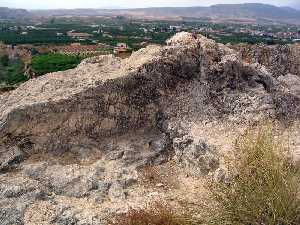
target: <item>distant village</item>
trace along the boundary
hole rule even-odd
[[[280,39],[283,41],[285,41],[300,42],[300,30],[296,31],[275,31],[274,32],[272,28],[267,28],[266,30],[256,29],[259,28],[255,25],[250,26],[252,27],[244,28],[245,27],[240,28],[236,28],[233,26],[229,26],[225,29],[214,30],[211,28],[201,28],[196,31],[226,36],[233,36],[237,34],[247,34],[251,36],[256,36],[269,38],[273,38]]]
[[[1,50],[6,49],[11,58],[13,58],[17,55],[28,55],[28,59],[32,48],[39,53],[43,54],[47,52],[59,53],[69,55],[81,55],[85,56],[107,54],[111,53],[118,54],[131,51],[132,50],[126,42],[117,42],[114,46],[104,43],[99,42],[99,40],[95,39],[93,35],[100,35],[104,38],[116,38],[113,34],[101,29],[100,25],[91,24],[90,27],[95,29],[91,32],[79,32],[75,30],[70,30],[65,33],[59,32],[54,33],[57,37],[61,37],[65,36],[69,38],[71,43],[64,45],[54,45],[50,43],[46,45],[26,44],[18,45],[20,46],[10,45],[4,47],[4,43],[1,44]],[[145,47],[147,44],[152,42],[153,38],[148,34],[155,33],[171,33],[171,34],[182,31],[187,31],[205,34],[217,39],[221,36],[229,37],[239,34],[245,34],[250,36],[276,39],[280,39],[281,41],[300,42],[300,29],[293,29],[281,30],[275,27],[264,27],[256,25],[249,25],[245,26],[235,25],[229,25],[221,27],[206,25],[202,27],[198,25],[194,27],[190,25],[172,25],[160,27],[156,26],[149,27],[149,24],[146,25],[141,22],[140,26],[143,36],[129,36],[132,40],[144,38],[139,44],[140,47]],[[10,31],[18,32],[20,36],[27,36],[32,30],[41,31],[41,32],[50,28],[46,28],[40,27],[41,24],[25,26],[12,26],[6,29]],[[120,31],[125,30],[123,26],[117,27]],[[85,42],[89,40],[89,44],[81,44]],[[118,35],[119,38],[123,36]],[[107,26],[103,25],[101,26],[105,27]]]
[[[29,21],[25,22],[5,21],[0,21],[0,58],[6,55],[11,62],[18,62],[22,68],[17,71],[29,78],[37,76],[33,71],[31,66],[33,58],[49,54],[56,54],[63,55],[67,57],[78,57],[81,59],[93,56],[112,54],[122,58],[129,57],[132,52],[151,44],[164,44],[166,40],[178,32],[185,31],[204,35],[221,43],[228,44],[246,43],[255,44],[261,43],[268,44],[283,44],[300,43],[300,27],[295,25],[262,25],[250,23],[217,23],[201,21],[163,21],[130,19],[105,17],[106,18],[58,18],[46,19],[43,21]],[[10,70],[8,66],[6,73],[9,74]],[[16,70],[10,73],[16,74]],[[0,74],[0,85],[2,83]]]
[[[171,33],[183,31],[190,31],[198,33],[205,33],[221,35],[228,36],[233,36],[237,34],[247,34],[251,36],[259,36],[263,37],[276,38],[288,41],[298,42],[300,38],[300,27],[291,29],[287,26],[283,27],[273,25],[267,26],[263,26],[255,24],[248,24],[244,25],[238,24],[228,24],[224,26],[220,27],[214,25],[206,24],[202,26],[197,24],[194,26],[185,23],[180,25],[158,26],[154,25],[149,27],[149,22],[145,23],[140,22],[139,27],[143,34],[144,41],[151,41],[152,39],[151,35],[146,35],[153,33]],[[91,24],[90,27],[94,28],[90,33],[84,32],[79,32],[76,30],[70,30],[65,33],[57,32],[54,34],[58,37],[66,36],[71,38],[75,40],[82,41],[91,40],[93,44],[99,42],[93,38],[96,35],[100,35],[105,38],[115,38],[114,34],[106,31],[100,28],[109,28],[109,26],[102,24],[101,25]],[[6,29],[10,31],[15,31],[24,36],[28,35],[30,31],[34,30],[43,31],[51,29],[47,28],[40,27],[41,23],[36,24],[38,25],[22,26],[12,26]],[[120,26],[114,27],[121,31],[124,31],[124,28],[121,24]],[[124,51],[124,48],[120,49],[120,45],[116,46],[116,51]],[[137,36],[131,35],[130,38],[135,39],[141,38],[141,36]],[[1,32],[1,26],[0,29]]]

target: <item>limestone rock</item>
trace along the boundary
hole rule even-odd
[[[117,181],[113,183],[109,190],[109,196],[112,202],[113,201],[122,201],[126,199],[126,192],[124,191],[124,187],[122,183],[118,181]]]
[[[216,170],[219,166],[219,158],[218,153],[216,148],[208,145],[205,141],[199,140],[197,144],[192,137],[186,137],[186,136],[180,139],[176,139],[174,143],[174,148],[177,160],[181,163],[186,167],[190,167],[195,174],[207,174]]]
[[[266,45],[258,44],[254,45],[246,44],[240,44],[238,45],[229,45],[229,47],[238,51],[245,62],[250,63],[258,63],[267,67],[268,69],[275,77],[284,76],[290,73],[295,75],[300,76],[300,44],[286,45]]]
[[[0,161],[0,171],[2,170],[6,170],[10,168],[16,164],[17,164],[23,160],[25,156],[24,152],[23,152],[16,146],[9,148],[8,150],[4,149],[5,152],[2,153],[2,155],[0,151],[1,156]]]
[[[0,209],[0,224],[5,225],[23,225],[23,213],[17,209],[8,207],[1,206]]]
[[[159,125],[157,115],[161,114],[168,119],[174,119],[178,117],[217,117],[221,116],[231,118],[241,114],[240,119],[250,120],[254,117],[260,118],[277,113],[276,108],[271,105],[266,106],[273,97],[274,86],[271,81],[272,76],[259,67],[243,63],[232,49],[201,36],[194,36],[188,33],[180,33],[168,41],[168,47],[150,46],[135,53],[129,59],[121,60],[112,56],[101,56],[86,60],[75,69],[63,72],[52,73],[29,81],[22,85],[16,90],[0,96],[0,139],[6,141],[0,144],[6,148],[6,144],[19,137],[26,137],[30,146],[29,151],[43,151],[64,152],[80,145],[87,145],[86,139],[97,142],[97,138],[123,134],[127,132],[143,129],[154,129]],[[78,137],[83,137],[81,142]],[[181,96],[176,95],[181,92]]]
[[[0,95],[0,224],[97,224],[104,224],[104,218],[112,214],[125,212],[132,206],[139,205],[155,198],[149,193],[156,193],[155,197],[162,197],[169,191],[169,199],[177,199],[176,191],[157,185],[160,191],[141,189],[138,174],[139,169],[146,166],[155,169],[147,171],[164,184],[169,182],[171,187],[183,186],[178,179],[182,179],[184,171],[193,172],[199,175],[214,174],[217,180],[226,180],[226,174],[220,168],[220,149],[229,149],[237,135],[226,127],[243,128],[266,120],[289,121],[295,128],[294,140],[299,140],[299,67],[297,50],[290,47],[267,47],[251,50],[249,54],[217,43],[202,36],[184,32],[176,35],[168,41],[166,46],[151,45],[132,54],[131,58],[122,60],[111,55],[94,57],[85,60],[75,69],[62,72],[53,73],[30,80],[13,91]],[[163,172],[154,168],[163,168],[174,162],[175,167]],[[249,62],[245,59],[245,55],[252,57]],[[294,141],[295,148],[299,147],[298,142]],[[186,177],[189,185],[193,183]],[[192,193],[180,193],[184,196]]]

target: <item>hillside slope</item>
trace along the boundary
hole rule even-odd
[[[149,46],[136,52],[128,59],[120,59],[109,55],[86,59],[76,69],[50,74],[28,81],[15,90],[0,96],[0,220],[2,224],[102,224],[111,214],[125,212],[128,208],[143,205],[148,201],[158,198],[187,201],[195,206],[193,192],[186,191],[197,189],[196,181],[204,175],[218,173],[222,166],[221,155],[229,151],[234,144],[235,138],[248,127],[267,120],[273,120],[284,133],[287,129],[291,146],[298,154],[300,149],[299,118],[300,107],[299,76],[288,74],[278,77],[274,76],[259,64],[249,64],[243,61],[235,50],[201,36],[197,36],[187,33],[179,33],[167,42],[167,46]],[[168,172],[173,180],[168,182],[177,185],[167,188],[164,179],[153,186],[141,185],[140,169],[150,165],[161,165]],[[186,175],[193,173],[195,177]]]
[[[264,21],[286,23],[284,22],[300,24],[300,11],[289,7],[278,7],[271,5],[256,3],[249,3],[245,4],[223,4],[213,5],[209,7],[158,7],[148,8],[126,9],[79,9],[47,10],[38,10],[32,11],[33,14],[41,16],[61,16],[65,15],[82,16],[112,15],[121,15],[137,17],[171,18],[189,17],[200,18],[210,18],[216,20],[229,19],[233,19],[237,20],[242,19],[253,19],[259,22],[262,20]]]
[[[128,12],[143,12],[147,15],[158,16],[169,16],[200,17],[206,17],[237,18],[257,18],[280,19],[300,19],[300,12],[292,8],[286,7],[278,7],[271,5],[255,3],[247,3],[245,4],[223,4],[213,5],[209,7],[174,7],[156,8],[136,9],[128,10]]]
[[[31,15],[27,10],[21,9],[12,9],[5,7],[0,7],[0,19],[22,19],[31,17]]]

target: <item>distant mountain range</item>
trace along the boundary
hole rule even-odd
[[[0,7],[0,19],[17,19],[28,18],[32,16],[32,14],[26,10],[22,9],[12,9],[4,7]]]
[[[178,16],[183,17],[193,17],[197,18],[204,17],[208,17],[214,19],[263,19],[282,22],[298,22],[300,25],[300,11],[293,8],[287,7],[277,7],[272,5],[262,4],[248,3],[250,4],[221,4],[215,5],[208,7],[197,7],[163,8],[157,8],[135,9],[131,9],[124,13],[131,15],[136,15],[153,16],[153,17],[160,16],[165,16],[174,17]]]
[[[300,2],[298,5],[294,5],[293,8],[296,8],[294,9],[300,10]]]
[[[146,18],[183,18],[181,17],[190,18],[209,18],[213,20],[239,20],[260,21],[291,23],[300,24],[300,11],[290,7],[277,7],[272,5],[256,3],[247,3],[245,4],[220,4],[207,7],[172,7],[150,8],[124,9],[70,9],[48,10],[33,10],[29,12],[22,10],[15,9],[16,17],[29,15],[34,16],[42,16],[46,17],[57,16],[103,16],[107,15],[114,16],[119,15]],[[7,12],[5,14],[12,18],[12,15],[14,10],[5,8]],[[0,10],[0,18],[3,17]]]

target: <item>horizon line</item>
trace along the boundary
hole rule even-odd
[[[284,6],[280,6],[273,4],[264,3],[254,2],[245,2],[243,3],[223,3],[207,5],[202,5],[182,6],[160,6],[138,7],[121,7],[115,6],[93,7],[81,8],[83,7],[75,8],[24,8],[12,7],[0,6],[0,7],[14,9],[22,9],[30,11],[41,10],[73,10],[88,9],[93,10],[91,9],[100,10],[121,10],[138,9],[142,9],[161,8],[185,8],[204,7],[210,7],[218,5],[249,5],[253,4],[262,5],[266,5],[273,6],[281,8],[286,8],[286,7],[294,9],[298,11],[300,9],[293,6],[286,5]]]

